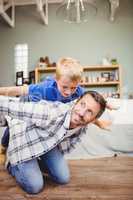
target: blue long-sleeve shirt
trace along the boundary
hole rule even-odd
[[[72,101],[78,98],[84,93],[84,89],[80,86],[78,85],[75,92],[71,95],[67,97],[63,97],[58,89],[57,84],[54,78],[52,77],[47,77],[44,81],[38,84],[31,84],[29,87],[29,91],[28,96],[29,94],[29,99],[30,101],[34,101],[36,102],[41,100],[42,99],[52,101],[59,101],[65,103]]]

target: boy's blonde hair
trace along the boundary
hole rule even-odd
[[[56,79],[59,80],[61,76],[67,76],[65,77],[70,78],[71,81],[80,81],[82,77],[83,69],[83,68],[80,64],[80,62],[75,59],[67,57],[65,58],[60,58],[58,62],[57,61],[56,72]]]

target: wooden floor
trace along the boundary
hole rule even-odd
[[[125,157],[114,157],[110,158],[102,158],[98,159],[84,160],[70,161],[71,179],[70,183],[66,185],[61,186],[54,184],[49,180],[47,180],[47,184],[45,189],[37,195],[31,195],[27,194],[18,186],[13,178],[4,170],[3,166],[0,166],[0,200],[133,200],[133,158]]]

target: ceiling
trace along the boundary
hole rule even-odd
[[[15,28],[15,9],[17,6],[21,6],[34,5],[37,7],[37,11],[39,14],[41,18],[44,25],[48,25],[48,4],[51,3],[62,3],[64,0],[0,0],[0,14],[8,25],[13,28],[14,26]],[[108,0],[110,4],[110,20],[113,21],[118,7],[119,7],[119,0]],[[84,0],[66,0],[65,1],[69,3],[74,2],[79,2],[81,5]],[[95,1],[95,2],[99,0],[86,0],[84,1],[88,2],[88,1],[93,3]],[[7,11],[9,10],[10,8],[11,12],[10,16],[9,16]]]

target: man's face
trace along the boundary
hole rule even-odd
[[[74,105],[71,116],[70,128],[75,128],[79,126],[83,126],[89,124],[87,123],[93,122],[96,118],[96,117],[100,110],[100,106],[99,103],[96,102],[91,95],[87,94],[89,95],[86,95],[82,98]]]
[[[64,76],[63,76],[58,80],[57,81],[57,85],[58,89],[60,92],[62,96],[67,97],[73,94],[76,90],[77,86],[79,82],[77,81],[72,81],[68,78]]]

